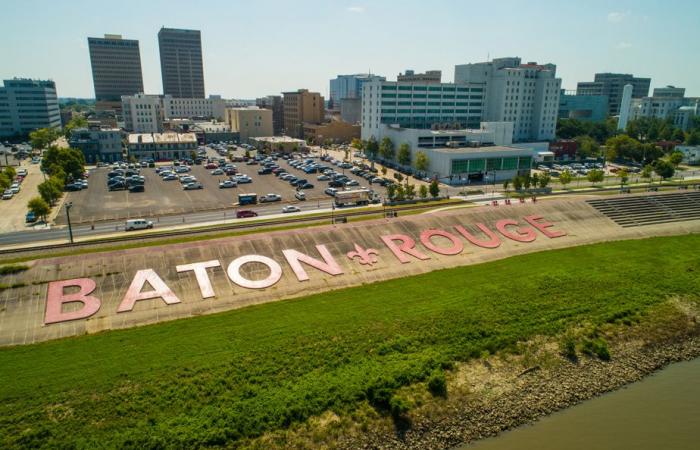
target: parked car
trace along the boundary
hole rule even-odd
[[[213,163],[207,163],[209,164],[205,165],[205,169],[209,170],[216,169],[218,168],[218,164],[211,162]]]
[[[153,221],[148,221],[144,219],[131,219],[126,221],[125,226],[125,231],[130,231],[142,229],[153,229]]]
[[[177,175],[170,173],[172,174],[168,174],[163,177],[163,181],[171,181],[176,180],[178,179]]]
[[[108,185],[108,190],[111,191],[119,190],[123,190],[127,189],[127,187],[125,183],[121,182],[115,182],[117,183],[112,183]]]
[[[252,179],[246,175],[242,175],[240,176],[236,176],[236,181],[240,184],[252,183]]]
[[[186,184],[183,186],[183,190],[192,190],[203,189],[203,185],[199,182],[195,181]]]
[[[137,184],[129,186],[128,191],[132,193],[144,192],[146,190],[145,189],[144,185],[140,184]]]
[[[345,186],[350,187],[355,186],[359,186],[359,182],[356,180],[350,180],[345,183]]]
[[[269,193],[259,198],[259,202],[263,203],[268,202],[272,202],[281,201],[281,196],[277,194],[271,193]]]
[[[319,175],[317,178],[318,181],[330,181],[330,177],[327,175]]]
[[[331,196],[335,196],[336,192],[337,194],[337,189],[332,187],[330,187],[326,189],[325,188],[324,193]]]
[[[30,211],[26,214],[25,218],[25,222],[28,223],[33,223],[37,221],[37,218],[34,212]]]
[[[213,175],[224,175],[224,170],[220,169],[222,168],[218,168],[216,169],[211,171],[210,174]]]
[[[238,218],[242,218],[257,217],[258,215],[255,211],[247,210],[241,210],[237,211],[236,216]]]
[[[283,206],[282,213],[287,213],[298,212],[302,211],[297,207],[293,205],[288,205],[284,207]]]
[[[74,191],[78,191],[82,190],[82,184],[78,183],[70,183],[65,186],[65,191],[69,192]]]
[[[2,198],[4,200],[8,200],[13,198],[14,194],[11,190],[8,189],[4,191]]]
[[[267,167],[259,169],[257,173],[260,175],[264,175],[273,173],[271,168],[265,168]]]
[[[300,190],[301,191],[297,191],[294,195],[297,200],[304,201],[306,200],[306,197],[305,192]]]
[[[314,187],[314,185],[308,182],[304,182],[306,183],[301,183],[297,184],[297,189],[313,189]]]
[[[226,180],[219,182],[219,187],[220,189],[229,188],[233,188],[237,187],[237,183],[235,181],[231,180]]]

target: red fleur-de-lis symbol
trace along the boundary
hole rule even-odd
[[[360,246],[358,244],[354,244],[355,251],[348,252],[347,257],[352,260],[359,257],[358,262],[363,265],[372,265],[378,262],[377,256],[379,252],[375,249],[371,248],[364,249]]]

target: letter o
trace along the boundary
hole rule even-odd
[[[269,287],[273,285],[279,281],[282,275],[282,268],[277,262],[270,258],[260,255],[247,255],[234,259],[229,265],[227,269],[227,273],[232,282],[242,287],[253,289],[261,289]],[[252,262],[257,262],[265,265],[270,269],[270,273],[267,278],[260,280],[250,280],[243,277],[240,273],[241,266]]]
[[[436,253],[444,255],[455,255],[461,253],[464,247],[463,242],[456,236],[446,231],[439,229],[431,229],[420,232],[420,237],[421,243],[430,250]],[[446,248],[440,247],[434,244],[430,239],[434,236],[441,236],[451,241],[452,245]]]

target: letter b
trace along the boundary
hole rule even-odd
[[[96,289],[96,283],[91,279],[83,278],[58,281],[48,283],[48,291],[44,324],[49,324],[87,318],[99,311],[102,302],[96,297],[88,295]],[[83,304],[83,307],[75,311],[67,312],[62,311],[63,304],[72,302],[79,302]],[[63,290],[67,287],[79,287],[80,291],[70,294],[65,294]]]

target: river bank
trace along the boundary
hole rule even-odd
[[[480,440],[537,420],[552,413],[568,408],[586,400],[635,382],[675,362],[691,360],[700,356],[700,326],[695,306],[674,302],[675,313],[664,312],[662,317],[650,318],[640,325],[629,327],[611,326],[607,331],[612,357],[609,361],[582,355],[572,362],[562,357],[554,343],[544,341],[531,343],[536,352],[512,358],[488,358],[459,367],[451,377],[449,398],[441,401],[417,400],[418,405],[411,415],[405,428],[389,426],[387,422],[367,433],[349,437],[341,444],[340,448],[393,449],[426,449],[451,448]]]

